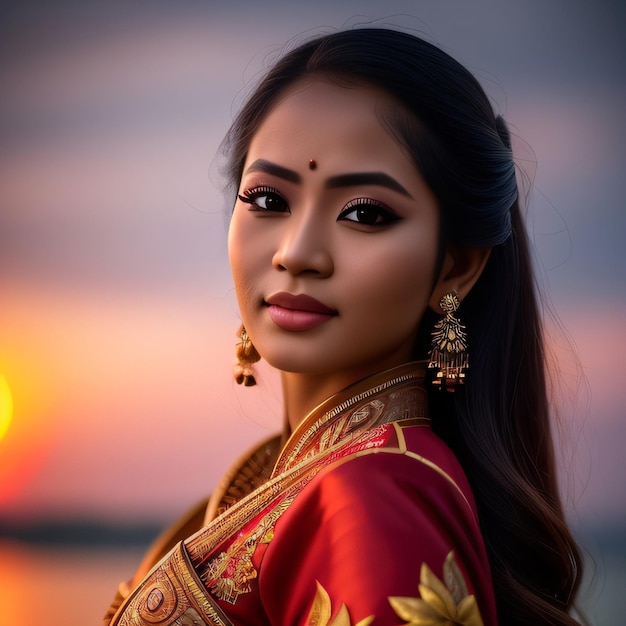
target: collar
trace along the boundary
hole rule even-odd
[[[325,400],[308,414],[293,432],[280,453],[272,474],[273,477],[289,469],[303,460],[344,444],[371,428],[402,419],[419,418],[427,420],[427,396],[424,380],[426,362],[421,361],[405,364],[364,378]]]

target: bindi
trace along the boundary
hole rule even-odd
[[[309,167],[310,170],[314,170],[317,169],[317,163],[314,159],[310,159],[308,163]]]

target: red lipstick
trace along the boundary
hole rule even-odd
[[[276,325],[285,330],[292,331],[304,331],[312,329],[328,321],[338,314],[338,312],[306,294],[300,294],[296,295],[285,292],[279,292],[270,296],[266,300],[269,316]]]

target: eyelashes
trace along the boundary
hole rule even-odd
[[[349,201],[338,217],[338,221],[342,220],[349,221],[368,226],[375,226],[389,224],[399,220],[399,216],[383,203],[373,199],[362,197]]]
[[[271,187],[263,186],[258,186],[244,191],[243,194],[238,194],[239,200],[250,205],[252,210],[266,212],[289,213],[290,211],[286,200],[281,196],[277,190]]]
[[[346,221],[365,226],[383,226],[397,221],[401,218],[393,210],[383,203],[375,199],[364,197],[359,197],[349,201],[340,212],[337,221]],[[287,201],[275,188],[262,185],[245,190],[237,196],[240,201],[249,205],[251,211],[270,214],[287,214],[291,212]]]

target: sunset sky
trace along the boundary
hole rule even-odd
[[[0,371],[12,393],[15,415],[0,445],[0,514],[21,519],[84,517],[114,521],[170,519],[211,490],[227,465],[250,445],[280,427],[280,401],[275,376],[264,368],[258,389],[238,389],[231,377],[238,316],[226,259],[227,200],[223,195],[217,148],[247,88],[287,41],[366,21],[401,26],[436,42],[475,72],[514,131],[518,162],[536,181],[529,208],[529,230],[537,250],[541,279],[562,325],[553,342],[559,363],[564,398],[561,422],[568,512],[581,525],[626,524],[624,489],[626,426],[626,330],[624,167],[626,160],[626,57],[622,34],[626,11],[621,1],[550,1],[313,1],[308,3],[233,1],[25,1],[0,9]]]

